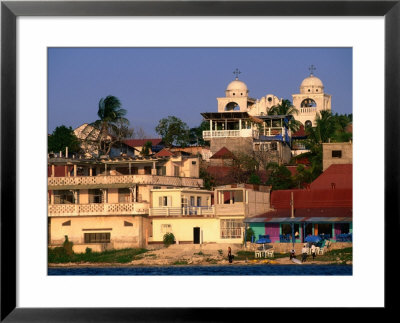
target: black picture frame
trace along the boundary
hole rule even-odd
[[[385,16],[385,134],[380,134],[385,144],[385,246],[385,308],[386,312],[395,306],[394,299],[399,279],[394,277],[394,266],[390,266],[390,260],[394,261],[397,246],[393,243],[395,237],[399,236],[399,135],[398,127],[400,102],[400,1],[274,1],[263,0],[259,1],[80,1],[61,2],[57,1],[1,1],[1,242],[1,322],[84,322],[88,321],[105,322],[167,322],[238,321],[244,309],[220,308],[216,309],[186,308],[90,308],[17,308],[16,273],[16,102],[16,22],[17,16]],[[251,309],[252,320],[265,313],[265,309]],[[335,309],[327,310],[323,316],[327,317]],[[283,315],[287,320],[293,314]],[[271,313],[281,309],[267,310]]]

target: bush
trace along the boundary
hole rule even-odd
[[[88,247],[85,249],[85,253],[87,254],[91,254],[92,253],[92,249]]]
[[[163,242],[166,247],[167,247],[175,242],[175,238],[173,234],[174,233],[166,233],[163,237]]]
[[[63,244],[63,248],[65,249],[65,253],[69,256],[72,256],[74,252],[73,251],[73,242],[71,242],[68,240],[68,236],[66,234],[65,239],[65,240]]]
[[[246,241],[251,241],[251,237],[254,236],[255,236],[255,234],[252,228],[248,228],[246,231]]]

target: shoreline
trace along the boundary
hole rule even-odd
[[[305,265],[331,265],[352,266],[352,262],[348,263],[345,263],[333,261],[307,261],[301,264],[296,264],[290,261],[289,258],[281,258],[277,259],[266,259],[254,261],[255,260],[246,261],[242,260],[234,261],[233,263],[229,263],[227,260],[219,263],[215,264],[204,262],[181,264],[167,263],[169,264],[157,264],[145,263],[135,264],[134,262],[126,263],[56,263],[48,263],[48,269],[55,268],[66,268],[66,269],[91,267],[98,268],[126,268],[161,267],[192,267],[205,266],[214,267],[233,266],[272,265],[300,266]]]

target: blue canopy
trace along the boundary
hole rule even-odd
[[[271,242],[271,241],[269,237],[269,235],[259,235],[259,239],[255,242],[258,244],[272,243]]]
[[[304,241],[307,242],[318,242],[322,239],[318,236],[313,235],[311,236],[307,236]]]

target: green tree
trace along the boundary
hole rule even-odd
[[[283,165],[279,165],[276,163],[269,163],[266,170],[269,171],[269,177],[266,183],[267,185],[271,185],[272,186],[271,190],[277,190],[288,189],[293,187],[293,184],[291,176],[291,172]]]
[[[125,117],[127,111],[121,107],[121,102],[117,97],[110,95],[105,98],[101,98],[98,105],[98,110],[97,115],[100,118],[90,125],[94,126],[99,131],[98,136],[98,144],[99,154],[109,155],[111,149],[114,144],[121,141],[121,140],[130,136],[133,134],[133,130],[129,128],[129,121]]]
[[[158,134],[162,137],[164,144],[168,147],[175,145],[183,147],[187,146],[189,143],[189,129],[186,123],[180,119],[174,116],[169,116],[160,120],[159,123],[155,129]]]
[[[297,166],[296,170],[296,174],[294,175],[292,180],[295,187],[300,188],[301,188],[308,184],[312,182],[314,178],[313,177],[312,170],[310,169],[305,168],[305,166],[301,164]]]
[[[143,146],[141,151],[141,155],[144,156],[149,156],[151,148],[152,148],[152,142],[150,141],[146,141]]]
[[[73,129],[71,127],[67,127],[63,125],[56,127],[52,134],[48,138],[48,152],[54,152],[65,151],[65,148],[68,147],[68,151],[72,153],[78,153],[80,150],[80,144],[78,139],[74,133]]]
[[[194,144],[204,146],[206,143],[203,138],[203,131],[209,130],[210,129],[210,125],[209,122],[204,120],[198,127],[191,128],[189,131],[189,138],[190,144]]]
[[[290,100],[285,99],[279,104],[271,107],[268,112],[268,115],[292,115],[290,116],[298,115],[299,112],[298,109],[293,106]],[[290,130],[295,133],[300,128],[301,124],[302,123],[298,121],[293,118],[291,118],[288,125]]]

